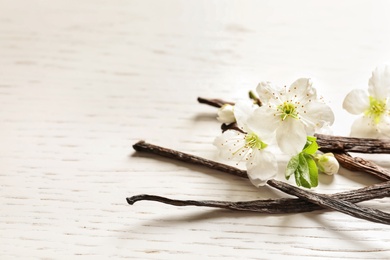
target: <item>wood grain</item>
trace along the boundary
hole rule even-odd
[[[335,212],[269,216],[260,216],[256,214],[194,208],[177,208],[149,203],[128,206],[125,198],[134,194],[148,193],[184,199],[243,201],[279,197],[284,195],[270,189],[256,189],[241,179],[178,163],[172,164],[152,156],[133,155],[131,144],[146,138],[150,142],[216,160],[213,139],[221,132],[213,108],[197,104],[197,96],[216,97],[234,101],[246,98],[249,90],[254,89],[259,81],[266,80],[288,85],[299,76],[312,77],[320,93],[335,111],[336,121],[333,129],[336,135],[346,136],[355,117],[341,110],[343,97],[354,88],[366,88],[373,67],[390,58],[389,2],[328,1],[324,2],[300,1],[183,1],[125,0],[45,1],[0,0],[0,244],[0,259],[71,259],[81,257],[99,259],[113,258],[154,259],[238,259],[280,259],[290,257],[301,259],[387,259],[389,255],[390,229],[382,225],[363,222]],[[318,193],[336,193],[376,183],[377,179],[343,169],[336,177],[321,176]],[[389,198],[363,203],[370,207],[388,212]],[[388,161],[388,156],[374,157],[379,164]],[[277,178],[283,181],[283,171]],[[279,166],[286,165],[282,158]]]

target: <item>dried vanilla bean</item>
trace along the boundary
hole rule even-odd
[[[350,137],[334,136],[328,135],[316,134],[317,140],[318,145],[320,146],[322,151],[331,152],[345,152],[368,153],[390,153],[390,140],[388,139],[361,138]]]
[[[222,132],[224,132],[228,130],[235,130],[242,133],[246,133],[241,129],[239,128],[236,122],[228,124],[222,124],[221,126]]]
[[[362,158],[357,157],[353,157],[346,153],[334,153],[336,159],[337,159],[341,166],[352,171],[361,171],[372,174],[373,175],[385,181],[386,181],[390,180],[390,170],[388,170],[377,165],[376,164]]]
[[[136,151],[147,152],[169,158],[181,161],[192,164],[205,166],[209,168],[232,174],[244,178],[248,178],[246,171],[236,168],[220,163],[210,160],[189,154],[170,149],[155,145],[147,143],[144,141],[140,141],[133,145],[133,147]]]
[[[153,200],[169,204],[180,206],[188,206],[188,205],[224,208],[239,210],[273,213],[281,213],[304,212],[322,208],[318,206],[300,199],[290,199],[286,198],[282,199],[253,201],[245,202],[232,202],[210,201],[196,201],[192,200],[188,201],[174,200],[158,196],[150,195],[138,195],[127,198],[128,204],[132,204],[140,200]],[[141,141],[132,146],[138,151],[147,152],[185,162],[205,166],[209,168],[230,173],[237,176],[247,178],[246,171],[199,157],[154,145]],[[323,196],[335,196],[333,198],[340,199],[354,203],[370,199],[388,197],[390,192],[389,185],[390,181],[384,183],[370,186],[362,189],[329,195]],[[356,168],[361,167],[353,161],[348,162]]]
[[[288,194],[296,196],[309,202],[314,203],[322,207],[333,209],[351,216],[375,222],[390,225],[390,214],[379,210],[363,207],[358,206],[353,203],[326,195],[315,193],[305,190],[299,188],[286,183],[275,180],[269,180],[267,184],[284,192]]]
[[[127,202],[131,205],[138,201],[146,200],[150,201],[154,201],[176,206],[195,206],[219,208],[234,210],[256,212],[274,214],[299,213],[323,209],[322,207],[311,203],[301,199],[288,198],[272,199],[259,200],[235,202],[225,201],[201,200],[183,200],[171,199],[164,197],[153,195],[142,194],[127,198]],[[336,194],[326,195],[332,198],[339,199],[353,203],[356,203],[368,200],[382,198],[390,196],[390,181],[355,190],[337,193]]]
[[[220,163],[197,156],[189,154],[147,143],[144,141],[140,141],[133,145],[133,148],[137,151],[150,153],[161,156],[181,161],[192,164],[201,165],[207,167],[211,169],[217,170],[244,178],[248,178],[246,171],[224,164]],[[356,160],[350,159],[345,156],[336,154],[336,159],[340,159],[340,164],[346,168],[353,171],[359,171],[371,174],[384,180],[388,180],[389,170],[383,168],[371,162],[361,159]]]
[[[206,104],[215,107],[219,108],[226,104],[234,105],[234,103],[232,102],[226,101],[219,99],[209,99],[198,97],[198,99],[197,99],[199,103]]]

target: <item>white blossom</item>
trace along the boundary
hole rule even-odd
[[[379,67],[378,67],[372,72],[372,76],[369,80],[368,92],[361,89],[353,89],[345,98],[343,104],[343,108],[353,115],[363,115],[355,120],[351,128],[351,136],[360,137],[385,138],[390,138],[390,69],[390,65],[384,65]]]
[[[246,123],[249,116],[253,113],[254,109],[253,104],[236,103],[234,111],[234,115],[237,121],[238,127],[243,131],[229,130],[225,131],[223,134],[215,139],[214,144],[219,150],[221,156],[227,159],[239,162],[245,162],[249,179],[256,187],[261,186],[266,184],[266,181],[276,176],[278,168],[276,158],[272,152],[268,151],[267,147],[272,140],[272,135],[269,135],[269,131],[253,131]]]
[[[258,108],[248,120],[248,125],[255,131],[261,129],[265,129],[269,132],[276,132],[276,139],[279,147],[284,153],[292,155],[298,154],[303,148],[306,143],[306,139],[308,135],[313,135],[315,131],[319,130],[324,126],[332,125],[334,121],[334,115],[330,107],[317,97],[316,91],[312,84],[311,80],[306,78],[300,78],[293,83],[290,87],[278,88],[274,86],[269,82],[262,82],[258,85],[257,90],[259,96],[264,106]]]

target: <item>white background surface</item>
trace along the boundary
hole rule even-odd
[[[0,0],[0,259],[24,258],[63,259],[76,258],[193,259],[208,258],[255,259],[308,258],[385,259],[390,257],[390,227],[353,218],[336,212],[320,211],[305,214],[267,215],[191,207],[179,208],[152,202],[141,202],[128,207],[125,197],[142,193],[156,194],[180,199],[251,200],[284,195],[269,188],[257,189],[246,181],[220,173],[133,152],[131,145],[141,139],[156,144],[214,159],[216,152],[211,142],[220,131],[214,108],[196,103],[197,96],[221,98],[234,101],[245,98],[248,90],[254,89],[259,81],[266,80],[288,85],[299,77],[310,77],[336,113],[335,134],[348,136],[353,117],[341,109],[343,97],[354,88],[366,88],[371,72],[377,65],[390,59],[390,3],[386,1],[105,1],[10,1]],[[330,193],[352,189],[379,182],[374,177],[342,170],[336,177],[321,176],[317,191]],[[384,199],[363,203],[368,206],[388,211],[390,199]]]

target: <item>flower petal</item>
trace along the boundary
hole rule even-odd
[[[279,91],[277,87],[271,84],[273,83],[270,82],[260,82],[257,87],[256,90],[256,91],[258,94],[259,98],[263,104],[271,103],[273,106],[276,101],[278,103],[275,97],[275,95],[279,93]]]
[[[245,137],[246,135],[240,132],[233,130],[227,130],[222,134],[215,139],[214,141],[214,145],[218,148],[220,158],[229,159],[241,160],[243,157],[238,155],[237,151],[245,146],[246,140],[245,142]]]
[[[351,127],[351,131],[350,136],[354,137],[367,138],[378,138],[379,136],[379,132],[376,126],[373,122],[371,118],[363,116],[355,120]]]
[[[236,103],[234,107],[234,116],[237,122],[238,127],[242,128],[245,131],[247,131],[247,121],[248,119],[252,114],[256,108],[252,102],[246,101],[240,101]]]
[[[330,125],[334,124],[334,114],[331,108],[326,104],[322,102],[317,101],[313,101],[308,103],[307,103],[304,108],[305,109],[303,113],[300,113],[301,117],[301,119],[304,123],[306,127],[306,133],[309,135],[314,134],[317,130],[322,128],[325,124]]]
[[[372,76],[369,80],[369,88],[368,90],[370,95],[380,100],[389,96],[390,94],[390,66],[385,64],[381,66],[379,66],[372,72]]]
[[[383,116],[383,117],[380,123],[378,124],[379,136],[378,138],[390,138],[390,115],[388,116]]]
[[[315,133],[320,134],[329,135],[333,135],[333,131],[330,125],[326,122],[325,121],[321,128],[315,130]]]
[[[253,112],[252,116],[248,118],[247,124],[249,129],[253,132],[257,134],[264,142],[268,143],[274,138],[274,133],[280,124],[281,118],[275,115],[275,111],[264,106],[258,108]]]
[[[303,148],[306,143],[306,139],[307,137],[306,132],[304,126],[302,122],[296,119],[292,118],[288,118],[282,122],[276,132],[276,136],[277,142],[282,152],[291,155],[295,155],[302,151]]]
[[[349,113],[354,114],[356,115],[361,114],[368,108],[369,108],[369,99],[367,94],[364,90],[358,89],[354,89],[346,96],[343,102],[343,108],[349,112]]]
[[[251,159],[246,163],[248,176],[251,182],[257,187],[265,185],[267,180],[274,178],[277,174],[278,168],[276,157],[270,152],[262,150],[255,150],[252,154]]]
[[[287,100],[293,100],[306,103],[308,99],[313,99],[313,100],[317,98],[316,90],[312,85],[312,81],[308,78],[300,78],[291,84],[291,85],[287,94]]]

